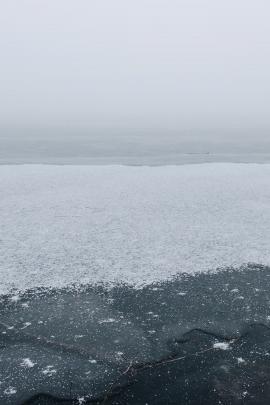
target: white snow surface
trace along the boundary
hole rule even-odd
[[[6,293],[14,289],[22,290],[39,286],[64,287],[74,283],[125,282],[140,286],[144,284],[166,279],[178,273],[189,273],[213,271],[221,267],[232,266],[237,267],[249,262],[270,265],[270,165],[249,164],[211,163],[211,164],[153,167],[101,166],[2,165],[0,171],[0,293]]]

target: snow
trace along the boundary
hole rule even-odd
[[[37,364],[35,363],[28,358],[26,358],[22,360],[21,365],[23,367],[28,368],[32,368]]]
[[[57,373],[56,369],[53,368],[53,366],[49,365],[43,370],[42,369],[42,373],[45,375],[48,375],[50,377]]]
[[[10,301],[16,303],[19,301],[20,301],[20,296],[19,295],[15,295],[10,297]]]
[[[244,364],[247,362],[241,357],[237,358],[238,365],[239,364]]]
[[[30,326],[31,324],[31,322],[26,322],[22,325],[24,326],[20,329],[24,329]]]
[[[230,348],[230,344],[227,342],[217,342],[213,344],[213,347],[214,349],[227,350]]]
[[[104,319],[99,321],[99,324],[110,323],[118,322],[117,321],[117,320],[113,318],[107,318],[109,319]]]
[[[17,392],[16,388],[12,387],[8,387],[8,388],[4,390],[4,394],[7,395],[7,396],[16,394]]]
[[[214,163],[208,164],[157,167],[101,166],[0,165],[0,293],[6,293],[16,289],[22,290],[39,286],[64,287],[74,283],[103,282],[125,282],[138,286],[171,277],[178,273],[191,273],[212,271],[229,266],[237,267],[249,262],[270,265],[270,165],[249,164]],[[20,296],[14,295],[12,301],[16,302]]]

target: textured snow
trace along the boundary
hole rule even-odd
[[[252,261],[270,266],[270,165],[248,164],[213,163],[197,165],[152,167],[96,166],[0,165],[0,293],[5,293],[14,288],[23,289],[39,286],[65,286],[75,283],[102,282],[116,282],[121,281],[137,285],[165,279],[179,273],[203,272],[227,266],[237,267]]]

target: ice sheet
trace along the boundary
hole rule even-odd
[[[249,262],[270,265],[270,165],[248,164],[213,163],[196,165],[154,167],[98,166],[0,165],[0,293],[5,293],[16,287],[22,290],[39,286],[63,287],[73,283],[122,282],[140,285],[169,278],[178,273],[189,273],[213,271],[221,267],[238,266]]]

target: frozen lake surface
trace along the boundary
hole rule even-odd
[[[255,263],[270,265],[270,164],[209,164],[155,167],[14,165],[0,165],[0,212],[1,217],[0,240],[0,256],[1,294],[16,289],[23,290],[40,286],[61,287],[76,284],[124,282],[139,286],[170,278],[177,274],[213,271],[230,266],[238,267],[246,263]]]
[[[269,302],[270,280],[270,269],[262,266],[248,266],[240,272],[231,269],[213,274],[200,273],[194,276],[183,276],[177,279],[145,286],[140,290],[122,285],[110,289],[94,286],[87,286],[78,290],[55,289],[50,291],[43,289],[29,291],[23,294],[3,296],[0,301],[0,345],[1,351],[0,374],[0,403],[8,405],[55,405],[59,404],[74,405],[90,404],[103,405],[172,405],[187,404],[192,405],[243,404],[264,405],[269,403],[270,391],[268,382],[270,370],[270,309]]]
[[[270,371],[270,270],[270,164],[206,163],[193,165],[155,166],[87,165],[0,165],[0,355],[0,403],[11,405],[45,405],[70,404],[129,405],[228,404],[232,405],[249,404],[263,405],[270,401],[270,391],[267,383]]]

